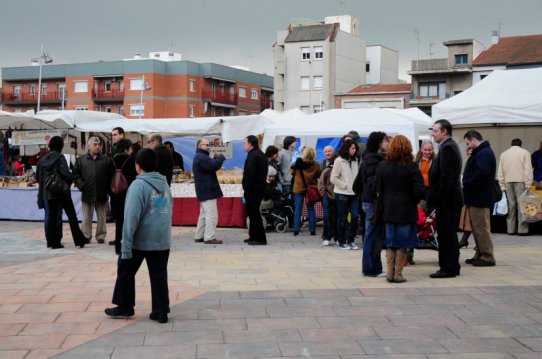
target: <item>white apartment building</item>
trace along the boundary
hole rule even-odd
[[[306,113],[313,113],[328,109],[334,108],[334,94],[347,92],[356,86],[365,84],[366,46],[365,42],[362,38],[358,18],[348,15],[326,17],[323,24],[293,27],[291,24],[288,29],[278,31],[276,44],[274,46],[274,92],[275,110],[282,111],[297,107]]]
[[[399,55],[397,51],[380,45],[372,45],[366,47],[366,85],[385,84],[394,84],[399,83],[398,71],[399,61]]]

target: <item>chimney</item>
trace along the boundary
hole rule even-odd
[[[499,34],[500,33],[496,30],[493,30],[492,32],[491,43],[492,45],[497,44],[498,44],[500,39]]]
[[[134,53],[134,59],[137,60],[141,59],[141,54],[140,53],[136,53],[135,55]]]

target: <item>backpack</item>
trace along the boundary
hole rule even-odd
[[[111,184],[111,192],[115,194],[126,192],[128,188],[128,183],[126,178],[122,172],[122,170],[126,162],[129,158],[127,158],[124,162],[120,168],[117,168],[114,160],[112,161],[115,168],[115,172],[112,177]]]

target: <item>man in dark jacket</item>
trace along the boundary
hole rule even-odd
[[[495,266],[495,261],[491,237],[490,226],[490,209],[494,206],[495,200],[492,190],[494,186],[496,171],[496,160],[495,155],[488,141],[484,141],[482,135],[477,131],[473,130],[469,130],[464,136],[465,143],[468,149],[472,150],[471,155],[467,161],[463,175],[463,191],[465,204],[470,210],[470,217],[476,245],[474,257],[465,261],[466,263],[475,266]]]
[[[167,181],[168,185],[172,185],[171,184],[173,173],[173,157],[170,151],[166,148],[162,142],[163,140],[161,135],[157,133],[149,134],[148,141],[148,147],[156,152],[157,156],[157,166],[156,171],[165,176]]]
[[[266,245],[267,241],[265,231],[260,213],[260,205],[265,191],[268,168],[268,162],[266,156],[258,147],[258,140],[256,136],[250,135],[244,139],[245,150],[248,154],[244,166],[244,170],[242,182],[246,207],[250,223],[249,228],[249,238],[244,241],[250,245]]]
[[[459,253],[457,231],[463,200],[460,179],[462,164],[460,150],[457,144],[452,138],[452,127],[449,121],[442,119],[435,122],[432,129],[433,138],[438,145],[439,150],[437,156],[433,161],[429,175],[428,209],[436,209],[436,216],[438,224],[437,230],[439,245],[439,270],[429,276],[433,278],[452,278],[460,274]]]
[[[95,237],[98,243],[104,243],[107,232],[106,227],[106,216],[108,196],[111,180],[111,161],[109,157],[101,154],[101,145],[99,137],[90,137],[87,143],[88,152],[77,159],[73,171],[75,184],[82,193],[82,210],[83,214],[82,227],[82,231],[87,238],[91,238],[92,234],[92,224],[94,211],[96,211],[97,220],[97,224]]]
[[[175,151],[173,143],[171,141],[167,141],[163,143],[165,146],[172,155],[174,168],[184,171],[184,161],[183,156],[179,153]]]
[[[195,242],[203,242],[206,244],[222,244],[222,241],[215,238],[216,227],[218,222],[217,199],[223,196],[217,177],[216,173],[221,167],[226,158],[221,154],[215,153],[213,158],[210,158],[209,148],[210,144],[208,139],[204,138],[197,141],[197,149],[193,162],[192,169],[195,180],[195,185],[196,195],[200,204],[200,211],[195,236]]]

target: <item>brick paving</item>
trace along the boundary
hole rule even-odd
[[[110,319],[102,311],[109,306],[116,273],[116,258],[110,245],[93,243],[82,249],[74,248],[66,223],[63,243],[67,248],[52,251],[44,246],[43,223],[0,221],[0,358],[7,358],[376,358],[425,359],[478,358],[542,358],[542,236],[522,237],[495,235],[497,267],[478,268],[463,264],[460,278],[432,280],[427,277],[436,269],[437,255],[435,251],[415,251],[416,265],[405,268],[406,284],[389,284],[382,278],[361,277],[361,252],[321,246],[319,238],[302,233],[298,235],[269,233],[269,246],[250,247],[241,242],[247,236],[243,229],[219,229],[218,233],[225,243],[219,246],[193,243],[193,227],[173,227],[173,245],[169,266],[170,297],[172,306],[169,324],[159,324],[149,320],[150,290],[145,265],[141,269],[136,281],[137,292],[135,317],[128,320]],[[472,256],[472,248],[461,250],[461,261]],[[108,234],[113,234],[113,226],[109,225]]]

